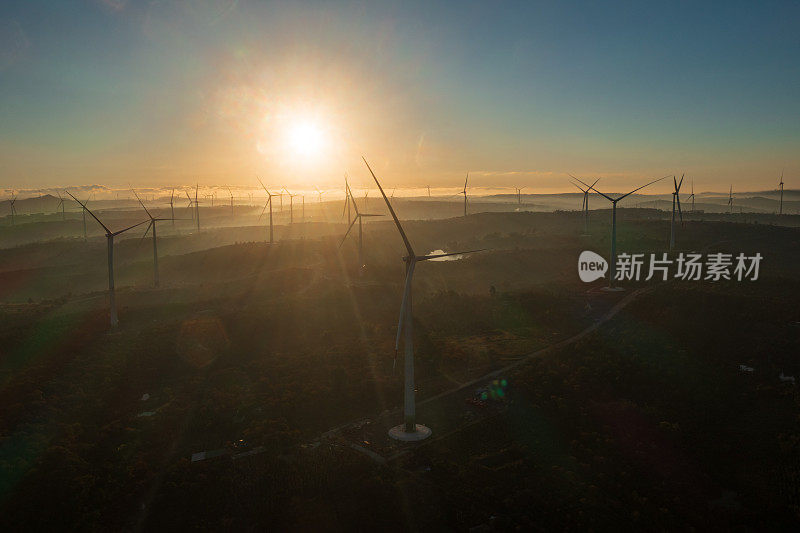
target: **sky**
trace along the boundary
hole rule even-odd
[[[527,187],[528,192],[568,190],[568,172],[586,179],[600,177],[607,190],[626,190],[658,176],[686,173],[700,190],[773,190],[783,170],[787,189],[800,187],[800,2],[376,2],[275,2],[236,0],[6,0],[0,16],[0,188],[41,188],[91,184],[151,187],[189,184],[247,186],[258,176],[271,186],[335,187],[347,172],[355,184],[368,184],[363,154],[387,187],[459,187],[468,171],[472,187]],[[663,180],[652,192],[666,192],[670,180]]]

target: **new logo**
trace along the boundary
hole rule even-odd
[[[608,263],[602,256],[592,251],[583,251],[580,255],[578,261],[578,271],[580,279],[584,282],[591,282],[604,277],[608,269]]]

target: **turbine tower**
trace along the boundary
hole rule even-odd
[[[611,246],[610,274],[609,277],[609,286],[607,290],[623,290],[615,287],[616,265],[616,215],[617,203],[624,198],[635,192],[664,179],[669,176],[666,176],[650,182],[616,198],[613,198],[599,191],[595,188],[576,178],[575,179],[588,187],[608,200],[612,203],[612,223]]]
[[[350,195],[351,200],[353,203],[353,207],[355,211],[355,216],[352,222],[349,226],[339,246],[341,248],[354,225],[358,221],[358,251],[359,273],[362,273],[365,266],[363,255],[363,238],[362,217],[373,217],[384,216],[379,214],[374,214],[360,213],[356,203],[351,194]]]
[[[782,215],[783,193],[784,189],[783,174],[783,170],[782,170],[780,178],[779,186],[780,190],[780,198],[779,211],[779,215]]]
[[[675,242],[675,224],[676,204],[677,206],[677,210],[680,217],[681,224],[683,223],[682,218],[682,213],[680,204],[679,193],[684,177],[683,173],[679,183],[673,175],[674,189],[672,196],[673,196],[670,232],[669,251],[673,250]]]
[[[148,221],[143,221],[118,231],[113,232],[101,222],[99,218],[93,213],[82,203],[68,191],[66,192],[77,202],[102,226],[106,233],[108,254],[108,277],[109,287],[108,291],[109,295],[110,322],[112,327],[118,326],[118,321],[115,297],[114,272],[113,261],[114,239],[116,236],[141,225]]]
[[[525,187],[520,188],[516,187],[515,186],[518,203],[518,205],[521,205],[521,189],[522,191]]]
[[[273,245],[273,210],[272,197],[279,196],[278,194],[274,194],[269,191],[265,186],[258,176],[257,179],[268,196],[268,198],[260,215],[259,221],[268,207],[269,207],[269,243]]]
[[[431,435],[431,430],[423,425],[416,423],[416,416],[414,390],[414,368],[412,294],[411,290],[414,270],[417,262],[448,256],[465,254],[470,252],[457,252],[417,257],[393,209],[391,204],[366,159],[361,156],[378,187],[398,230],[407,250],[407,256],[403,258],[406,265],[406,277],[398,325],[395,349],[396,354],[399,347],[400,336],[404,333],[404,423],[391,429],[388,434],[393,438],[403,441],[418,441],[424,439]]]
[[[228,187],[227,189],[229,193],[230,199],[231,216],[234,217],[235,213],[234,208],[234,197],[232,193],[230,188]]]

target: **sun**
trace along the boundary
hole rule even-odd
[[[290,150],[296,155],[308,158],[313,158],[319,156],[324,150],[326,142],[325,136],[321,128],[316,123],[309,121],[303,120],[292,123],[289,127],[288,132],[288,145]]]

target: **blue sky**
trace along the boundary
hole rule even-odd
[[[645,177],[685,172],[703,189],[770,189],[783,167],[789,188],[800,171],[800,32],[800,4],[796,2],[557,2],[405,2],[401,4],[372,2],[132,1],[33,2],[6,2],[0,25],[0,155],[6,163],[0,171],[0,186],[23,187],[88,183],[154,185],[192,182],[246,184],[257,173],[269,181],[324,185],[338,183],[344,171],[361,177],[358,155],[366,154],[385,178],[397,186],[456,184],[468,169],[476,186],[527,185],[549,191],[561,187],[567,172],[602,177],[609,186],[622,188]],[[323,133],[325,146],[316,157],[301,160],[284,145],[284,132],[299,120],[312,121]]]

